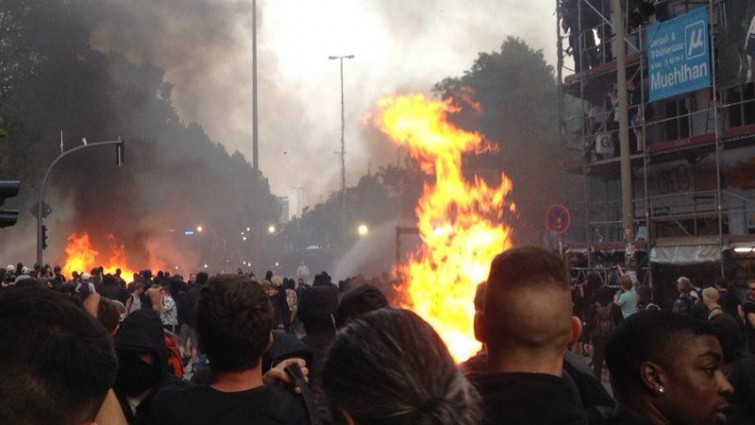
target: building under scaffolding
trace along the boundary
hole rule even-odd
[[[575,279],[597,273],[605,282],[614,279],[613,265],[623,262],[627,250],[636,251],[639,281],[654,287],[656,299],[663,307],[676,296],[674,279],[685,274],[698,284],[707,285],[722,275],[741,285],[755,276],[755,86],[753,82],[755,47],[755,3],[751,0],[673,0],[657,1],[621,0],[623,35],[615,32],[617,15],[611,20],[611,5],[619,2],[607,0],[558,0],[558,78],[561,95],[561,134],[563,146],[570,154],[565,166],[572,172],[585,175],[584,202],[571,202],[573,222],[563,241]],[[633,240],[627,243],[622,211],[622,189],[619,124],[621,113],[628,119],[630,179],[633,219]],[[617,42],[626,45],[626,87],[617,85]],[[618,102],[620,90],[626,90],[628,102]]]

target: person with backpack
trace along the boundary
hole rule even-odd
[[[585,314],[586,322],[585,332],[589,339],[592,347],[592,368],[597,378],[601,379],[605,354],[605,348],[610,337],[623,319],[621,308],[617,304],[613,302],[611,290],[601,290],[596,292],[592,303]]]
[[[685,277],[680,277],[677,281],[676,285],[680,296],[674,301],[672,308],[673,312],[687,315],[691,315],[693,311],[693,307],[696,303],[696,298],[691,294],[693,290],[691,281]]]

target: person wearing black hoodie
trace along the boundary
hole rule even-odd
[[[133,312],[123,321],[118,332],[115,337],[114,344],[118,358],[118,369],[114,386],[114,390],[126,418],[130,425],[139,425],[148,423],[148,416],[149,405],[156,391],[163,386],[181,383],[178,379],[169,374],[168,361],[168,353],[162,323],[157,313],[148,309],[141,309]]]
[[[313,357],[311,365],[309,378],[313,390],[317,413],[325,423],[330,419],[325,397],[319,385],[322,368],[326,356],[336,337],[336,332],[334,315],[338,306],[338,288],[329,282],[329,278],[319,280],[316,276],[316,282],[313,287],[304,292],[298,306],[298,315],[306,331],[306,335],[300,339],[312,352]],[[317,276],[322,278],[323,273]]]
[[[299,301],[298,314],[305,327],[306,335],[301,339],[313,352],[313,363],[311,368],[312,376],[316,379],[319,375],[320,366],[330,346],[335,339],[336,331],[334,320],[334,315],[338,306],[338,289],[333,285],[317,285],[308,290]]]
[[[367,313],[381,308],[388,307],[389,303],[385,295],[374,285],[370,283],[366,283],[352,288],[344,293],[338,305],[335,315],[335,320],[336,324],[339,329],[347,325],[352,321],[357,319]]]

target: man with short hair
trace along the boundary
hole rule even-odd
[[[56,282],[55,287],[57,288],[61,288],[62,286],[67,280],[65,276],[62,272],[61,266],[57,265],[55,265],[53,271],[54,275],[53,280]]]
[[[719,292],[714,288],[710,287],[702,290],[702,300],[705,305],[708,309],[709,313],[707,316],[707,320],[711,320],[720,314],[724,313],[723,308],[718,304],[719,298]]]
[[[577,341],[581,333],[581,321],[572,315],[571,289],[564,262],[554,253],[535,247],[508,249],[493,260],[485,291],[483,313],[475,316],[475,335],[487,345],[488,361],[486,373],[469,375],[482,395],[487,424],[585,424],[587,419],[573,383],[563,378],[565,353],[569,345]]]
[[[116,371],[116,359],[110,339],[104,328],[72,298],[55,291],[39,287],[9,289],[0,293],[0,423],[38,425],[50,424],[77,425],[92,423],[114,379]]]
[[[265,385],[266,381],[262,373],[262,356],[272,342],[272,328],[273,312],[268,297],[257,282],[244,275],[228,274],[215,276],[202,288],[197,306],[197,330],[200,348],[208,355],[213,382],[208,386],[198,386],[186,388],[166,388],[157,394],[151,406],[152,422],[165,425],[176,424],[184,425],[203,424],[223,425],[248,424],[307,424],[305,411],[299,400],[290,394]]]
[[[122,271],[120,268],[116,268],[114,275],[118,284],[121,288],[126,289],[126,283],[124,279],[122,277]]]
[[[733,317],[725,312],[719,302],[719,293],[716,288],[710,287],[702,290],[701,294],[703,302],[707,312],[707,316],[698,317],[706,320],[714,326],[720,332],[719,339],[724,350],[726,357],[733,357],[732,351],[737,351],[741,340],[744,347],[744,336],[741,324]]]

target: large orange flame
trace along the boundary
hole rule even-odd
[[[411,156],[420,161],[422,171],[435,176],[435,184],[426,184],[417,208],[418,226],[423,245],[411,258],[408,264],[399,266],[399,274],[406,278],[406,295],[402,305],[415,311],[432,325],[444,340],[456,361],[463,361],[480,349],[480,343],[475,340],[473,329],[474,308],[473,301],[477,284],[486,280],[491,262],[495,255],[510,247],[510,228],[502,222],[505,210],[514,208],[513,204],[506,204],[506,196],[512,187],[511,183],[502,173],[500,187],[491,187],[475,176],[474,182],[467,182],[461,171],[462,153],[482,150],[487,143],[480,134],[459,129],[448,121],[448,115],[459,111],[450,98],[446,101],[432,101],[421,95],[410,95],[381,99],[372,118],[373,124],[392,139],[395,144],[409,147]]]
[[[65,264],[62,269],[64,274],[70,277],[75,270],[77,273],[88,272],[92,269],[101,265],[104,269],[104,273],[115,273],[116,269],[120,268],[122,272],[122,276],[126,281],[130,280],[134,272],[132,268],[129,267],[125,252],[125,246],[116,242],[114,235],[108,235],[109,253],[104,256],[92,246],[88,233],[85,232],[80,234],[75,233],[69,236],[67,245],[65,249],[66,255]]]

